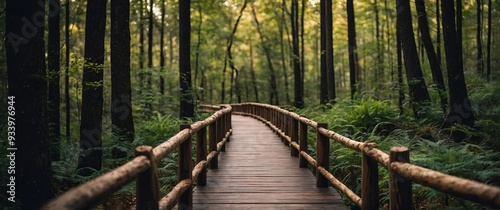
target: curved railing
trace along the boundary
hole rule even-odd
[[[45,205],[42,209],[88,209],[96,205],[107,197],[136,179],[136,209],[172,209],[177,203],[180,209],[187,209],[192,207],[192,184],[196,180],[197,185],[202,186],[206,185],[206,167],[208,166],[212,169],[218,168],[218,154],[224,150],[224,145],[229,139],[232,132],[231,123],[232,106],[227,105],[223,107],[208,106],[201,109],[218,110],[213,114],[204,120],[196,122],[191,125],[181,125],[180,132],[161,144],[153,148],[149,146],[140,146],[135,149],[135,158],[119,167],[83,184],[78,186],[59,196]],[[159,188],[157,166],[159,162],[175,149],[178,149],[178,183],[164,198],[159,198]],[[196,134],[196,165],[192,167],[192,143],[190,138]],[[208,153],[207,155],[207,126],[208,128]]]
[[[299,156],[299,167],[306,168],[310,163],[316,170],[316,186],[321,187],[326,187],[330,184],[339,190],[349,199],[362,209],[379,209],[378,163],[389,171],[389,183],[390,209],[413,209],[412,200],[411,181],[444,193],[489,206],[495,208],[500,208],[500,187],[487,185],[479,182],[458,177],[425,168],[409,163],[409,150],[404,147],[393,147],[388,154],[376,148],[376,143],[354,141],[335,132],[327,129],[327,123],[318,123],[295,113],[272,105],[256,103],[244,103],[242,104],[230,104],[233,108],[233,114],[237,114],[251,116],[265,123],[279,135],[283,142],[291,146],[291,156]],[[362,165],[362,181],[361,196],[359,196],[346,186],[329,172],[330,139],[347,147],[361,153]],[[308,126],[313,127],[316,131],[316,159],[308,154],[307,136]]]

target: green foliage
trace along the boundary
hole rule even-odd
[[[416,121],[406,115],[399,116],[397,108],[387,102],[383,102],[372,99],[361,99],[359,100],[339,100],[334,104],[311,106],[298,112],[318,122],[328,122],[329,129],[358,141],[368,141],[377,143],[378,148],[388,153],[390,148],[396,146],[404,146],[410,148],[411,162],[417,165],[452,175],[493,185],[500,185],[500,151],[490,146],[489,141],[493,141],[491,135],[497,133],[499,124],[490,119],[479,119],[478,124],[481,129],[476,129],[463,126],[454,126],[448,129],[462,130],[469,139],[460,144],[451,140],[444,134],[448,130],[439,128],[442,122],[442,112],[437,104],[428,104],[424,109],[428,118],[420,121]],[[361,154],[332,141],[331,142],[330,170],[332,174],[340,180],[356,193],[361,194]],[[478,209],[480,205],[447,195],[421,185],[413,184],[414,202],[417,208],[436,209]],[[389,177],[386,169],[379,167],[380,205],[388,204],[388,183]],[[315,131],[309,131],[309,148],[314,155]],[[480,101],[478,106],[485,106],[494,101],[488,102],[489,98]],[[476,144],[477,135],[484,140]],[[355,205],[347,199],[343,199],[350,205]],[[479,90],[473,90],[472,93],[477,94]],[[438,113],[438,117],[429,116]],[[470,97],[477,101],[476,97]]]

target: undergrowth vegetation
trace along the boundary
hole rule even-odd
[[[365,98],[358,100],[341,100],[325,106],[311,106],[298,112],[318,122],[328,123],[328,128],[354,140],[362,142],[368,141],[377,143],[377,147],[387,153],[392,146],[404,146],[410,149],[410,162],[414,164],[445,173],[493,185],[500,185],[500,143],[498,139],[500,128],[499,120],[500,116],[500,84],[475,81],[469,93],[477,119],[477,125],[473,128],[455,125],[450,128],[442,128],[442,118],[443,114],[438,104],[429,104],[425,113],[430,116],[423,120],[416,120],[408,114],[399,115],[399,109],[388,101],[380,101],[370,98]],[[334,175],[359,195],[361,190],[361,154],[337,143],[331,142],[330,169]],[[415,209],[479,209],[480,205],[457,198],[449,196],[429,188],[414,183],[413,188]],[[388,181],[389,177],[386,169],[379,167],[380,205],[388,205]],[[466,133],[466,139],[459,143],[453,141],[449,135],[449,131],[455,129]],[[315,140],[314,135],[309,138],[310,148],[314,150]],[[353,204],[345,198],[346,202]]]
[[[388,153],[390,147],[403,146],[410,148],[411,163],[449,174],[493,185],[500,185],[500,140],[497,138],[500,134],[500,84],[495,82],[485,82],[478,79],[470,81],[469,94],[477,120],[476,127],[454,126],[442,129],[443,112],[438,103],[430,104],[425,109],[425,119],[419,120],[412,118],[409,105],[405,103],[405,111],[401,114],[397,106],[392,101],[381,101],[368,97],[357,100],[339,100],[332,104],[324,105],[312,105],[296,112],[318,122],[326,122],[329,129],[360,142],[375,142],[380,149]],[[103,135],[103,170],[95,171],[92,176],[79,176],[76,170],[80,149],[78,144],[63,141],[61,148],[61,161],[53,162],[54,180],[58,194],[116,168],[134,157],[134,148],[140,145],[156,146],[167,140],[178,132],[181,121],[172,115],[155,113],[148,121],[139,117],[135,122],[135,140],[129,143],[117,143],[117,137],[105,131]],[[331,145],[330,170],[335,176],[359,195],[361,190],[361,154],[332,141]],[[446,195],[426,187],[414,184],[413,189],[415,209],[474,209],[481,208],[479,205]],[[162,197],[177,183],[177,153],[173,152],[163,159],[158,168]],[[104,209],[129,204],[129,208],[134,202],[135,184],[131,182],[98,207]],[[383,208],[388,202],[388,174],[386,169],[379,167],[380,202]],[[459,143],[453,141],[449,134],[451,130],[459,130],[465,133],[466,139]],[[315,132],[311,127],[308,133],[310,155],[315,156]],[[119,159],[110,158],[113,147],[127,152],[127,157]],[[204,119],[211,114],[200,114],[196,119]],[[349,205],[355,205],[344,198]]]

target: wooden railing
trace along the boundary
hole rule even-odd
[[[306,168],[310,163],[316,170],[316,187],[326,187],[330,184],[341,192],[349,199],[362,209],[379,209],[379,185],[378,164],[388,170],[389,176],[389,185],[390,209],[413,209],[411,184],[414,182],[441,192],[495,208],[500,208],[500,187],[487,185],[479,182],[458,177],[425,168],[409,163],[409,150],[404,147],[393,147],[388,154],[376,148],[376,143],[371,143],[355,141],[327,129],[327,124],[319,123],[282,108],[266,104],[252,103],[244,103],[242,104],[230,104],[233,108],[233,114],[237,114],[251,116],[265,123],[279,135],[284,143],[291,146],[291,156],[299,156],[299,167]],[[330,149],[330,139],[347,147],[361,153],[362,175],[362,181],[361,196],[357,195],[329,172],[329,165]],[[308,154],[307,136],[308,126],[313,127],[316,131],[316,160]]]
[[[192,187],[195,180],[197,185],[202,186],[206,185],[206,167],[213,169],[218,168],[218,154],[223,151],[225,142],[229,140],[232,132],[231,123],[232,106],[226,106],[222,107],[208,106],[201,109],[218,110],[214,114],[202,121],[197,122],[191,125],[181,125],[180,132],[154,148],[150,146],[140,146],[135,149],[135,158],[121,166],[90,181],[78,186],[59,196],[45,205],[42,209],[88,209],[96,205],[104,199],[136,179],[136,209],[172,209],[177,203],[179,209],[192,209]],[[175,149],[178,149],[178,183],[167,195],[160,199],[157,166],[159,162]],[[196,134],[196,165],[192,167],[192,142],[190,138]],[[207,155],[207,126],[208,128],[208,153]]]

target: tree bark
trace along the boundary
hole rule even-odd
[[[87,168],[96,170],[100,170],[102,165],[102,123],[103,101],[103,75],[104,53],[104,42],[106,18],[106,0],[89,0],[87,4],[85,34],[85,53],[84,57],[86,62],[83,70],[82,93],[82,106],[80,132],[80,144],[81,152],[78,164],[79,174],[88,176],[93,172]]]
[[[357,94],[359,94],[357,87],[357,79],[359,76],[358,74],[359,70],[359,66],[357,50],[356,34],[355,19],[355,15],[354,11],[353,0],[347,0],[346,5],[347,9],[348,27],[348,47],[349,59],[350,79],[351,95],[351,99],[355,99]]]
[[[111,82],[112,86],[111,103],[111,111],[112,131],[114,135],[118,137],[119,141],[124,141],[130,143],[134,140],[134,128],[132,112],[131,95],[130,64],[130,36],[129,21],[130,5],[128,0],[111,0]],[[113,158],[121,158],[126,157],[127,152],[114,147],[112,151]]]
[[[7,0],[6,5],[6,16],[5,39],[8,85],[8,106],[13,108],[8,108],[9,123],[14,121],[15,125],[8,125],[6,129],[9,136],[13,136],[16,140],[10,141],[8,147],[17,149],[7,149],[7,158],[11,160],[15,159],[15,169],[10,168],[4,172],[9,175],[4,179],[15,179],[15,196],[13,201],[20,201],[23,209],[38,209],[46,202],[54,197],[54,192],[52,182],[53,176],[51,166],[49,148],[50,143],[46,116],[47,112],[47,89],[45,60],[44,37],[45,1],[41,0],[40,6],[36,1],[25,1]]]
[[[332,4],[331,0],[320,0],[320,11],[321,39],[321,64],[320,97],[320,103],[325,104],[335,99],[335,83],[333,63],[333,50],[332,23]]]
[[[285,95],[286,103],[290,105],[291,102],[289,94],[289,89],[288,74],[286,58],[285,53],[285,46],[283,35],[284,37],[284,29],[287,23],[286,20],[285,9],[286,11],[284,0],[283,0],[281,4],[281,20],[280,20],[278,29],[280,42],[281,63],[282,64],[284,80],[285,90]]]
[[[165,83],[163,75],[163,73],[165,69],[165,49],[164,45],[165,45],[164,39],[165,33],[165,13],[166,15],[165,8],[165,0],[161,0],[161,19],[160,38],[160,74],[159,79],[160,93],[162,96],[165,95]],[[162,105],[164,101],[160,99],[160,105]]]
[[[402,68],[403,64],[402,55],[401,36],[400,32],[396,33],[397,56],[397,70],[398,78],[397,76],[398,90],[398,105],[400,112],[401,116],[404,112],[404,106],[403,106],[405,98],[405,94],[403,80],[403,72]],[[400,21],[398,18],[396,21],[396,25],[398,26]]]
[[[448,74],[448,86],[450,97],[449,111],[445,121],[445,126],[450,126],[457,124],[465,125],[470,127],[474,126],[475,118],[472,110],[470,101],[467,95],[467,90],[464,75],[462,62],[456,62],[460,60],[460,52],[458,42],[459,42],[458,33],[455,29],[455,16],[453,0],[441,0],[442,14],[442,18],[444,41]],[[462,141],[466,134],[456,132],[453,137],[455,141]]]
[[[146,72],[147,80],[147,85],[146,87],[147,93],[152,94],[153,92],[152,87],[152,83],[153,61],[153,29],[154,31],[153,24],[153,0],[149,0],[149,5],[148,26],[148,47],[147,51],[148,57],[148,61],[147,66],[148,68]],[[144,116],[148,119],[151,117],[152,113],[152,99],[147,99],[146,97],[145,102]]]
[[[488,20],[487,38],[487,48],[486,69],[487,67],[486,76],[487,80],[490,81],[491,79],[491,46],[492,28],[492,0],[488,0]]]
[[[231,50],[235,33],[236,33],[239,23],[243,14],[244,9],[245,9],[247,4],[247,0],[245,0],[241,9],[238,17],[235,23],[233,28],[232,33],[228,41],[226,52],[224,60],[223,75],[221,93],[221,104],[225,103],[225,77],[228,61],[231,68],[232,68],[231,77],[231,85],[233,81],[234,68],[234,64],[232,60]],[[232,97],[232,91],[230,91],[230,101]]]
[[[253,50],[253,45],[251,39],[249,40],[250,50],[249,48],[250,54],[250,70],[252,82],[255,98],[255,102],[259,102],[258,85],[257,87],[256,75],[255,73],[253,59],[254,61]]]
[[[143,21],[144,17],[144,1],[147,1],[145,0],[139,0],[139,19],[138,23],[139,27],[139,95],[142,95],[143,90],[144,86],[144,56],[145,52],[144,47],[144,25]]]
[[[70,6],[70,0],[66,0],[65,6],[65,10],[66,14],[65,15],[65,94],[66,118],[65,116],[66,123],[65,127],[66,141],[68,142],[70,141],[71,119],[71,111],[70,113],[71,108],[71,104],[69,92],[70,86],[69,79],[70,57],[70,44],[69,40],[70,36],[69,32],[70,28]]]
[[[191,30],[190,13],[190,0],[179,1],[179,65],[180,97],[180,118],[194,118],[194,104],[192,92],[191,72],[190,57],[190,34]]]
[[[51,145],[50,149],[51,155],[51,160],[56,161],[60,160],[60,0],[50,0],[49,15],[48,50],[48,57],[47,55],[48,63],[48,114],[49,136],[51,140]],[[50,9],[51,6],[55,9]]]
[[[412,25],[411,14],[409,0],[396,0],[397,16],[398,21],[397,30],[400,35],[401,46],[403,51],[403,56],[410,96],[410,100],[413,110],[415,118],[420,118],[424,117],[422,110],[423,103],[430,101],[430,97],[423,77],[416,46]]]
[[[482,11],[482,0],[476,0],[477,8],[477,12],[476,16],[477,22],[476,29],[476,33],[477,53],[477,72],[481,77],[485,76],[483,71],[484,67],[483,62],[483,57],[482,38]]]
[[[459,52],[459,57],[460,59],[454,62],[460,62],[462,63],[461,65],[463,66],[463,48],[462,29],[462,18],[463,20],[462,13],[462,0],[456,0],[456,24],[457,43]]]
[[[199,22],[198,21],[197,35],[197,41],[195,55],[195,68],[194,83],[196,84],[197,79],[200,72],[199,66],[199,62],[201,41],[201,27],[203,22],[203,18],[202,7],[200,6],[198,6]],[[199,94],[196,87],[196,100],[203,100],[204,91],[203,87],[202,90],[203,91],[199,96]],[[203,74],[203,73],[202,71],[201,74]],[[202,75],[202,79],[203,77],[203,75]]]
[[[434,82],[437,86],[437,87],[441,102],[441,106],[443,111],[443,115],[445,114],[447,105],[447,101],[446,90],[443,77],[441,68],[434,49],[431,38],[427,19],[427,15],[425,7],[425,4],[423,0],[415,0],[415,3],[418,16],[418,25],[421,35],[422,41],[426,51],[430,66],[432,75]]]
[[[260,28],[260,26],[256,13],[256,12],[254,7],[252,3],[252,12],[256,25],[257,31],[260,37],[262,46],[265,52],[266,57],[270,74],[270,80],[269,82],[271,90],[270,91],[270,98],[269,102],[270,104],[279,105],[279,97],[277,89],[276,77],[274,67],[273,67],[269,48],[265,43],[265,39],[262,32]]]
[[[291,20],[292,42],[293,53],[292,57],[294,73],[294,106],[298,108],[304,108],[303,89],[303,83],[301,67],[300,63],[299,40],[298,12],[298,0],[293,0],[291,6]]]

